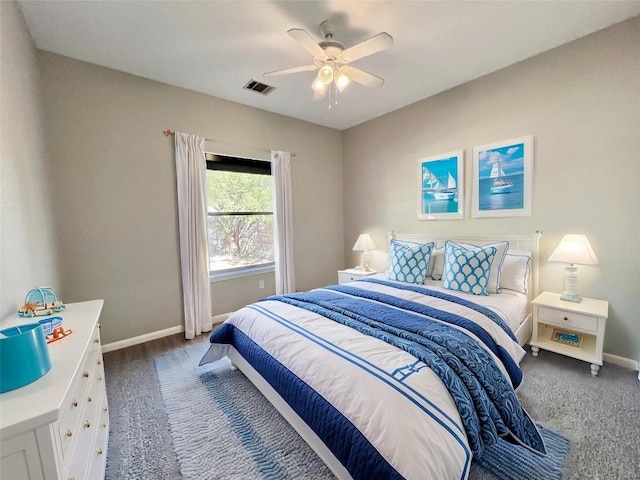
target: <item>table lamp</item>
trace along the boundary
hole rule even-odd
[[[376,249],[376,247],[370,236],[367,234],[360,234],[357,240],[352,249],[352,250],[357,251],[362,251],[361,260],[361,265],[357,267],[365,271],[371,271],[369,265],[370,251]]]
[[[585,265],[597,265],[599,262],[585,234],[566,234],[547,261],[566,263],[570,264],[565,268],[565,282],[564,291],[560,298],[562,300],[579,303],[583,300],[576,291],[578,282],[577,268],[574,264]]]

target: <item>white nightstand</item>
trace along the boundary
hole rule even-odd
[[[576,303],[560,300],[560,294],[544,292],[532,301],[533,307],[533,326],[532,339],[530,343],[533,356],[537,356],[540,348],[591,363],[591,374],[597,376],[602,363],[604,338],[606,322],[608,315],[608,301],[587,298],[583,298],[581,303]],[[557,338],[562,333],[566,334],[554,340],[554,333]],[[577,345],[572,344],[572,340],[577,340]],[[563,338],[568,342],[557,341]]]
[[[369,271],[365,271],[361,269],[351,268],[352,269],[340,270],[338,272],[338,283],[342,284],[361,279],[379,273],[373,270]]]

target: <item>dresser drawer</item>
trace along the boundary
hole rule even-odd
[[[57,423],[57,431],[62,451],[62,455],[65,462],[69,461],[69,453],[81,429],[80,424],[81,415],[86,405],[86,400],[89,394],[91,385],[94,380],[98,357],[98,352],[90,349],[90,353],[82,364],[72,387],[72,394],[65,399],[66,407],[62,414],[61,418]]]
[[[597,318],[582,314],[554,309],[540,306],[538,309],[538,321],[562,327],[571,327],[595,333],[597,332],[598,323]]]

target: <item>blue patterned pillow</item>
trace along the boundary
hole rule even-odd
[[[432,242],[423,244],[391,240],[389,251],[389,262],[388,279],[410,283],[424,284],[427,274],[432,250],[434,246]]]
[[[488,281],[487,290],[488,294],[501,293],[501,276],[503,263],[510,243],[506,241],[502,241],[480,246],[463,243],[456,244],[458,246],[463,247],[468,250],[474,250],[492,246],[496,248],[496,254],[492,264],[491,270]]]
[[[476,295],[490,295],[487,291],[487,286],[492,264],[497,252],[496,248],[492,246],[471,249],[467,249],[458,245],[453,242],[447,241],[445,248],[445,262],[443,274],[443,288],[469,293]]]

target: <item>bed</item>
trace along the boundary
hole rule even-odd
[[[501,437],[544,455],[544,443],[533,420],[521,406],[515,393],[523,378],[518,364],[525,354],[522,347],[531,334],[530,300],[538,293],[538,235],[479,236],[396,234],[390,232],[389,271],[350,283],[282,296],[274,296],[236,311],[211,336],[211,346],[201,361],[201,365],[227,356],[270,401],[339,479],[380,478],[418,478],[467,479],[471,461]]]

